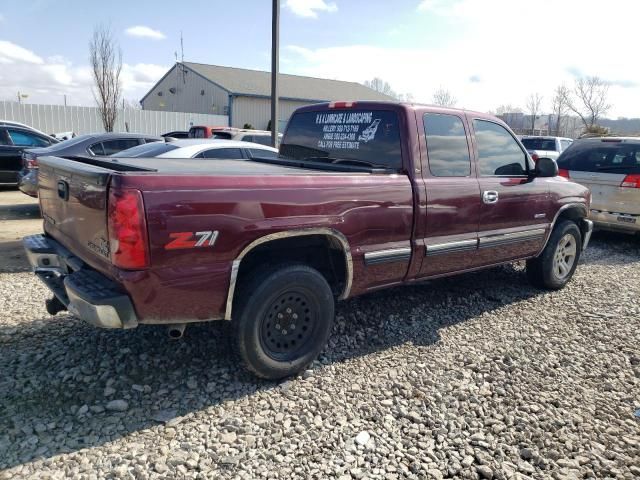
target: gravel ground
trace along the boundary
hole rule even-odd
[[[227,342],[227,324],[190,326],[182,340],[171,343],[162,328],[142,327],[130,332],[97,330],[65,314],[49,318],[43,308],[46,290],[29,272],[0,272],[0,471],[0,478],[281,478],[472,478],[640,478],[640,240],[600,233],[596,237],[571,284],[562,292],[546,293],[529,287],[521,267],[506,267],[417,286],[389,290],[341,303],[330,345],[319,360],[300,377],[281,383],[259,381],[239,369]]]

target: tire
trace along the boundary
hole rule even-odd
[[[528,279],[536,287],[552,290],[562,289],[571,279],[579,262],[582,248],[582,236],[580,230],[575,222],[568,220],[558,222],[551,234],[548,242],[540,257],[528,260],[526,267]]]
[[[316,270],[305,265],[294,264],[277,266],[261,270],[254,275],[239,290],[237,315],[232,321],[237,349],[242,361],[247,369],[259,377],[267,379],[281,379],[295,374],[306,368],[319,354],[326,345],[332,328],[334,316],[334,299],[331,288],[324,277]]]

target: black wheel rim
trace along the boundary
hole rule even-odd
[[[307,295],[301,292],[288,291],[278,296],[267,309],[261,321],[260,332],[260,337],[263,350],[270,357],[278,361],[294,361],[309,352],[313,345],[313,339],[317,323],[317,312]]]

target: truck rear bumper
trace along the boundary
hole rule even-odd
[[[23,244],[34,272],[72,314],[96,327],[107,328],[134,328],[139,324],[131,299],[113,282],[100,273],[88,267],[56,241],[43,235],[34,235],[23,238]]]

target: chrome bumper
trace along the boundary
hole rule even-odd
[[[98,272],[88,267],[56,241],[43,235],[34,235],[23,238],[23,244],[29,261],[36,275],[68,309],[75,316],[97,327],[104,328],[132,328],[137,326],[138,322],[131,300],[116,284]]]

